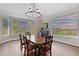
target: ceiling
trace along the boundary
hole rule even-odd
[[[40,12],[41,12],[42,16],[42,17],[46,17],[52,15],[54,15],[61,12],[72,9],[73,8],[79,7],[79,4],[77,3],[36,3],[37,7],[38,7]],[[25,8],[26,10],[29,5],[29,3],[0,3],[0,14],[3,15],[13,16],[22,18],[26,18],[25,13],[24,15],[25,10]]]

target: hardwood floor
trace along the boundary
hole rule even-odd
[[[53,43],[52,50],[52,55],[55,56],[79,56],[79,47],[72,46],[67,44],[65,44],[58,42],[54,41]],[[12,41],[1,44],[0,45],[0,56],[22,56],[24,54],[21,54],[20,49],[19,45],[20,47],[19,40],[15,40],[17,41]]]
[[[20,47],[19,40],[16,41],[12,41],[4,43],[0,45],[0,55],[3,56],[20,56],[21,54],[20,49],[19,45]]]
[[[52,52],[54,56],[79,56],[79,47],[74,46],[62,43],[58,42],[53,42],[53,45],[52,49],[53,51]]]

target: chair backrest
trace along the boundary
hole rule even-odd
[[[23,38],[26,45],[29,44],[27,37],[23,35]]]
[[[19,34],[20,42],[22,44],[24,44],[25,40],[23,39],[23,35],[21,34]]]
[[[45,42],[48,42],[52,44],[53,40],[53,36],[48,36],[45,38]]]
[[[27,53],[27,55],[32,55],[29,53],[33,51],[37,48],[35,48],[31,46],[36,44],[35,43],[29,40],[28,40],[26,36],[23,36],[23,38],[27,41],[25,41]],[[35,53],[36,53],[36,52],[35,51]]]
[[[42,53],[46,55],[46,52],[50,51],[50,55],[52,55],[51,52],[52,44],[53,40],[53,36],[47,36],[45,39],[45,43],[40,45],[42,46],[41,47],[40,51],[42,50],[44,51],[41,51],[45,53]]]
[[[22,37],[20,33],[19,36],[20,42],[22,45]]]

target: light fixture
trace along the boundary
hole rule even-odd
[[[25,15],[28,17],[32,18],[36,18],[41,17],[41,14],[38,9],[35,3],[31,3],[29,7],[25,12]]]

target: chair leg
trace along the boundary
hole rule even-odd
[[[21,53],[22,51],[22,45],[20,45]]]
[[[24,48],[24,57],[26,54],[26,45]]]
[[[50,56],[52,56],[51,50],[50,52]]]
[[[52,56],[52,49],[50,47],[50,56]]]
[[[35,56],[37,56],[37,52],[35,48]]]

